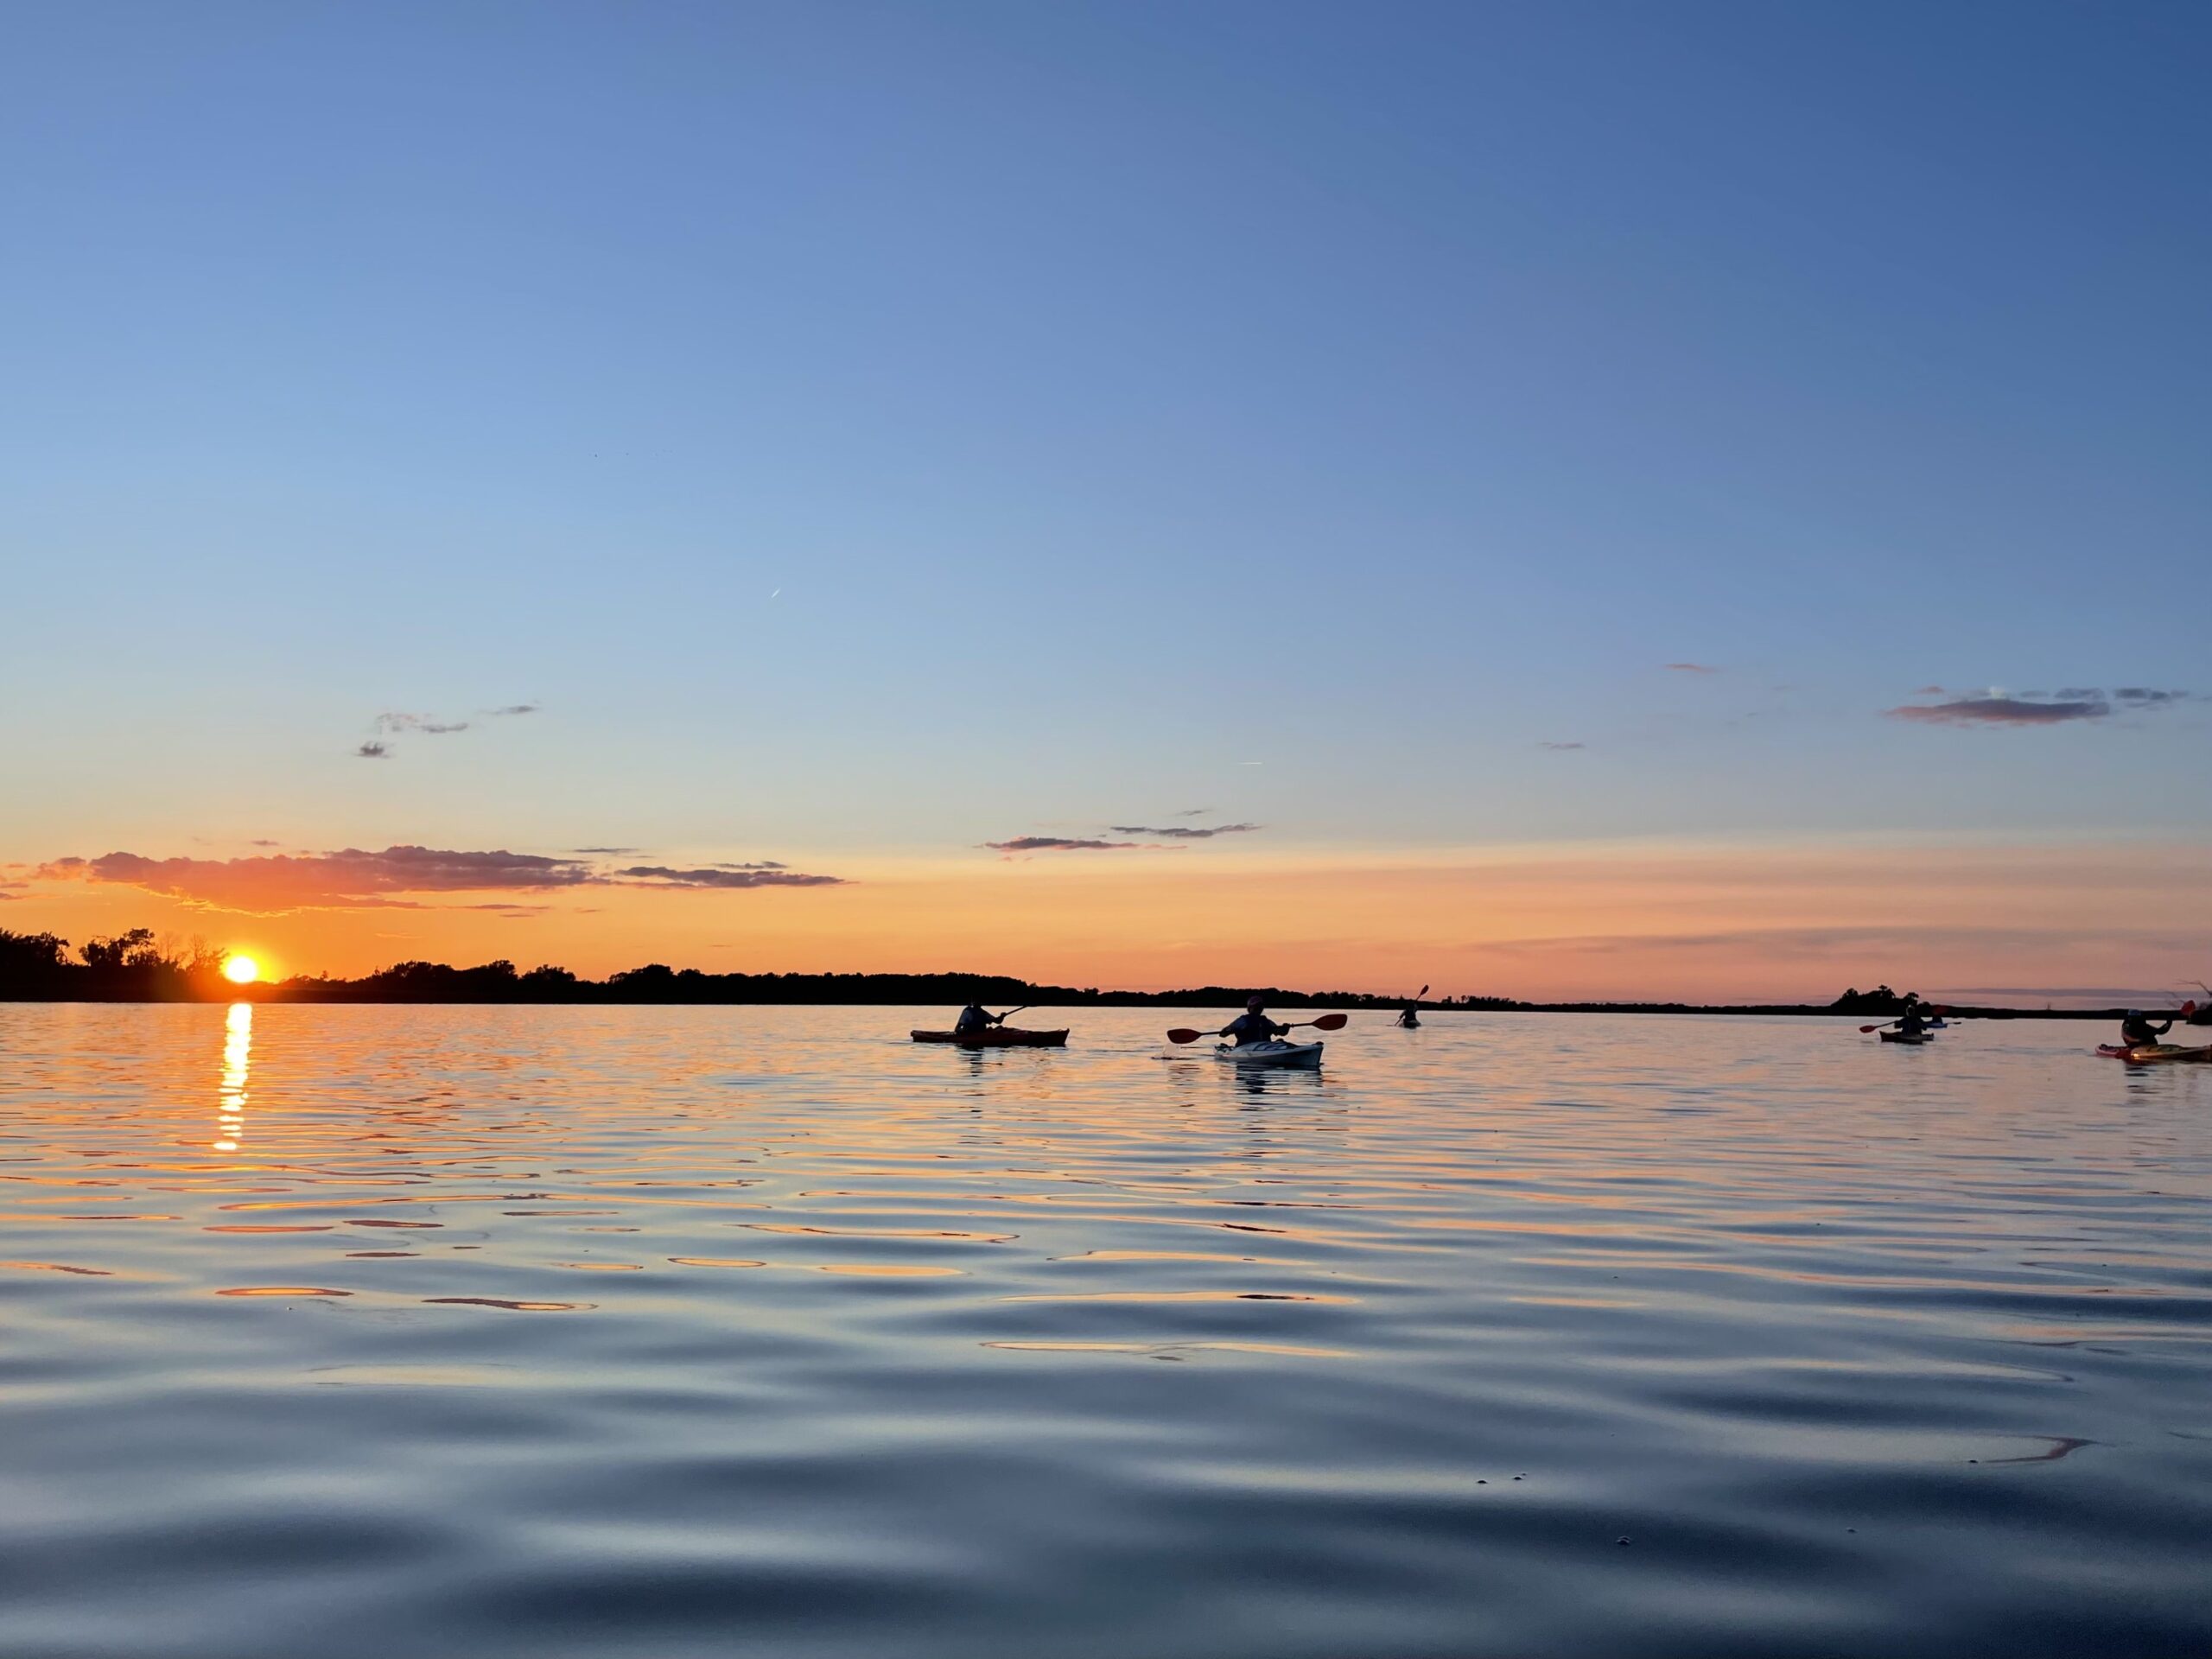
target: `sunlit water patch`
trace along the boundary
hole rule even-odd
[[[2134,1072],[2091,1056],[2092,1028],[2054,1021],[1965,1027],[1911,1051],[1812,1021],[1439,1016],[1418,1033],[1356,1018],[1319,1074],[1243,1074],[1162,1043],[1171,1012],[1072,1011],[1068,1049],[966,1053],[902,1040],[942,1011],[0,1007],[0,1651],[13,1656],[831,1656],[1351,1659],[1357,1656],[2177,1655],[2212,1653],[2212,1067]]]

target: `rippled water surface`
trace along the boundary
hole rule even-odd
[[[2089,1055],[2093,1027],[2051,1022],[1966,1027],[1916,1051],[1804,1021],[1443,1015],[1416,1033],[1357,1018],[1319,1075],[1250,1075],[1166,1049],[1159,1011],[1073,1011],[1069,1049],[967,1054],[903,1040],[946,1010],[0,1007],[0,1651],[10,1656],[1242,1656],[2208,1654],[2212,1636],[2212,1067],[2133,1071]]]

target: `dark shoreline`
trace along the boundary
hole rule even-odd
[[[168,992],[68,990],[41,995],[0,994],[0,1004],[254,1004],[317,1006],[627,1007],[956,1007],[971,999],[959,991],[909,995],[873,994],[639,994],[593,986],[586,995],[426,989],[412,994],[282,983]],[[1805,1004],[1690,1004],[1676,1002],[1531,1002],[1496,997],[1463,1001],[1426,1000],[1414,1005],[1424,1014],[1503,1013],[1795,1017],[1872,1021],[1894,1018],[1894,1011]],[[1027,994],[995,991],[973,998],[988,1004],[1015,1004],[1027,1009],[1100,1007],[1242,1008],[1250,991],[1215,989],[1157,993],[1116,991],[1089,992],[1039,988]],[[1396,1014],[1409,1005],[1406,1000],[1354,993],[1262,992],[1271,1009],[1320,1009]],[[2117,1021],[2126,1009],[2028,1008],[1944,1004],[1945,1016],[1951,1020],[2044,1019]]]
[[[151,929],[90,941],[72,957],[66,939],[0,930],[0,1002],[232,1002],[378,1005],[680,1006],[961,1006],[973,1002],[997,1008],[1114,1007],[1235,1008],[1256,995],[1273,1008],[1397,1012],[1409,1006],[1408,998],[1348,991],[1311,992],[1276,986],[1208,985],[1147,992],[1037,984],[1008,976],[966,973],[709,973],[655,963],[593,981],[552,964],[520,971],[507,959],[466,968],[410,960],[351,980],[314,975],[239,987],[225,978],[226,954],[195,940],[188,952],[158,944]],[[1829,1003],[1694,1004],[1679,1001],[1532,1001],[1492,995],[1412,1001],[1421,1011],[1824,1017],[1887,1021],[1916,1005],[1963,1019],[2049,1018],[2116,1021],[2125,1009],[2059,1009],[1928,1003],[1883,983],[1866,992],[1850,988]]]

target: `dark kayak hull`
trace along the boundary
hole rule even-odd
[[[1065,1047],[1069,1030],[1038,1031],[996,1027],[963,1038],[951,1031],[913,1030],[910,1034],[913,1042],[950,1045],[973,1048],[1029,1047]]]
[[[1917,1046],[1926,1044],[1932,1040],[1925,1033],[1908,1033],[1898,1031],[1884,1031],[1879,1033],[1881,1041]]]
[[[1219,1045],[1213,1051],[1218,1058],[1240,1065],[1299,1069],[1318,1069],[1321,1064],[1324,1045],[1319,1042],[1300,1044],[1274,1041],[1244,1046]]]
[[[2119,1058],[2132,1064],[2145,1064],[2166,1062],[2212,1063],[2212,1046],[2191,1047],[2165,1044],[2128,1046],[2100,1045],[2097,1052],[2102,1056]]]

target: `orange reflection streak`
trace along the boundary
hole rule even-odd
[[[226,1034],[219,1098],[218,1137],[212,1144],[214,1150],[228,1153],[238,1152],[242,1137],[251,1059],[253,1004],[243,1001],[231,1004],[226,1014]]]

